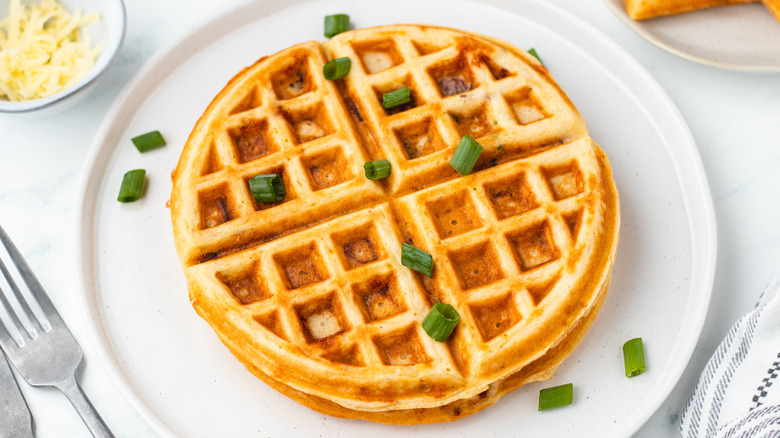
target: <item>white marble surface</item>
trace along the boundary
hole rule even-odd
[[[600,0],[549,0],[577,14],[626,48],[659,82],[679,108],[697,141],[710,184],[718,222],[718,260],[712,299],[702,336],[686,371],[667,401],[638,433],[640,437],[678,437],[679,414],[709,356],[735,320],[752,307],[765,284],[780,265],[780,205],[777,198],[780,191],[780,79],[780,74],[751,74],[717,69],[682,60],[648,43],[630,31]],[[128,24],[127,41],[118,61],[89,97],[67,112],[37,119],[0,118],[0,223],[14,239],[85,350],[86,359],[79,376],[84,388],[114,433],[121,437],[153,437],[157,436],[121,396],[98,361],[88,338],[77,298],[75,221],[78,182],[89,146],[103,115],[128,81],[153,54],[223,7],[222,3],[203,0],[127,0]],[[32,387],[21,384],[33,412],[38,437],[86,437],[90,435],[64,397],[54,389]]]

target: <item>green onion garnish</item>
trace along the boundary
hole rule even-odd
[[[350,23],[350,19],[349,15],[345,14],[336,14],[334,15],[330,15],[325,17],[324,24],[324,33],[325,37],[330,38],[338,34],[349,30]]]
[[[466,175],[470,174],[481,153],[484,149],[475,139],[468,135],[464,135],[451,159],[450,163],[453,168],[462,175]]]
[[[138,151],[142,153],[166,145],[166,143],[159,131],[153,131],[137,136],[131,139],[131,140],[138,150]]]
[[[439,302],[438,301],[431,309],[423,321],[422,326],[426,333],[433,339],[438,342],[443,342],[447,340],[459,321],[459,315],[453,306]]]
[[[402,243],[402,255],[401,257],[402,265],[421,273],[429,277],[432,277],[432,256],[426,252],[406,243]]]
[[[528,50],[529,55],[530,54],[537,59],[540,63],[540,64],[544,65],[538,54],[535,49],[536,48],[532,48]]]
[[[267,174],[265,175],[257,175],[249,180],[249,187],[256,202],[260,202],[260,203],[281,201],[285,195],[285,191],[283,183],[279,175],[277,174]]]
[[[541,390],[539,394],[539,401],[538,410],[541,411],[572,404],[573,398],[573,384],[571,383],[566,384]]]
[[[386,178],[390,175],[391,171],[391,163],[385,159],[380,160],[370,161],[364,164],[365,175],[367,179],[372,180],[382,179]]]
[[[145,169],[135,169],[137,170],[132,170],[125,173],[121,184],[117,200],[124,203],[133,202],[139,199],[142,193],[145,181]]]
[[[624,361],[626,377],[634,377],[643,373],[646,369],[645,359],[642,338],[635,338],[626,342],[623,346]]]
[[[397,107],[411,102],[411,97],[410,88],[407,86],[399,89],[388,93],[383,93],[382,98],[383,99],[382,104],[385,109],[389,109]]]
[[[347,76],[351,69],[351,59],[348,57],[344,57],[340,58],[334,59],[325,64],[323,68],[323,72],[325,79],[330,80],[338,79]]]

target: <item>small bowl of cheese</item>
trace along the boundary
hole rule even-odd
[[[0,114],[37,115],[51,114],[69,107],[85,96],[115,60],[123,43],[126,30],[126,16],[123,0],[0,0]]]

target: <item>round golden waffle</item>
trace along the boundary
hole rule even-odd
[[[191,133],[175,172],[171,203],[174,237],[194,307],[238,359],[272,387],[313,409],[336,416],[399,424],[454,420],[482,409],[525,382],[546,379],[578,343],[594,319],[606,293],[618,239],[618,200],[606,155],[590,138],[580,115],[539,61],[506,43],[471,33],[438,27],[397,25],[349,31],[324,43],[306,42],[261,59],[235,76],[212,102]],[[440,301],[455,306],[461,321],[447,342],[434,342],[420,325],[432,305]],[[462,177],[448,163],[463,134],[474,136],[484,149],[471,174]],[[256,203],[248,187],[248,180],[259,174],[280,174],[287,193],[280,202]],[[431,279],[401,265],[401,245],[405,241],[431,254],[435,263]],[[347,56],[353,65],[347,78],[327,82],[321,72],[327,60]],[[364,162],[389,159],[393,169],[389,178],[372,182],[363,176]],[[390,110],[382,108],[382,94],[409,85],[413,102]]]

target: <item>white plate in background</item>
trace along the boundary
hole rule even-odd
[[[716,7],[680,14],[660,17],[639,21],[632,20],[625,11],[625,0],[604,0],[611,10],[635,32],[652,43],[674,54],[693,61],[722,68],[759,72],[780,72],[780,23],[761,2]]]
[[[242,4],[229,9],[156,55],[115,102],[95,137],[81,185],[79,232],[83,248],[79,256],[85,315],[101,358],[118,387],[143,417],[163,436],[206,437],[358,436],[395,437],[402,430],[407,436],[579,436],[584,429],[594,436],[630,436],[656,411],[671,391],[688,362],[701,331],[710,297],[715,265],[716,233],[712,201],[695,144],[677,109],[652,77],[617,45],[581,20],[540,0],[431,1],[374,1],[336,0],[320,2],[269,0]],[[621,238],[612,284],[600,314],[584,340],[549,382],[525,385],[482,412],[456,422],[404,428],[333,418],[316,413],[275,392],[243,368],[192,309],[174,248],[169,215],[170,174],[193,125],[214,96],[233,75],[262,56],[310,39],[322,40],[322,16],[341,12],[350,14],[356,27],[401,23],[422,23],[444,25],[499,37],[521,47],[534,48],[583,115],[592,136],[609,154],[621,198]],[[631,380],[624,376],[621,346],[627,339],[644,337],[649,371]],[[144,197],[133,204],[119,204],[115,197],[124,171],[145,167],[148,181]],[[574,405],[546,412],[536,412],[539,388],[574,382]],[[137,153],[129,138],[151,130],[160,130],[169,145],[144,154]]]

